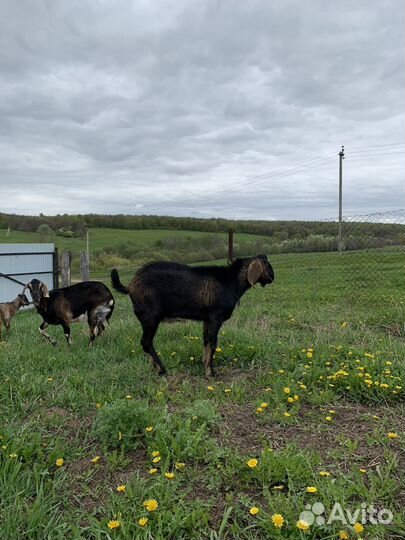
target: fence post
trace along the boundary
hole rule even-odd
[[[234,243],[233,245],[234,232],[232,228],[231,227],[228,231],[228,263],[232,263],[234,258]]]
[[[89,279],[89,266],[88,255],[86,251],[81,251],[80,254],[80,270],[81,280],[84,281],[88,281]]]
[[[61,262],[61,286],[63,287],[67,287],[71,285],[71,252],[69,251],[65,251],[62,253]]]
[[[53,259],[53,287],[54,289],[59,287],[59,267],[58,248],[56,247],[54,248]]]

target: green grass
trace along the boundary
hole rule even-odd
[[[403,262],[401,255],[386,253],[373,257],[370,270],[364,270],[364,254],[277,255],[271,258],[277,276],[274,284],[264,289],[258,287],[246,294],[230,321],[222,327],[217,354],[218,379],[208,382],[203,379],[201,326],[193,323],[162,325],[155,342],[169,373],[167,379],[156,376],[139,348],[140,328],[133,315],[128,298],[116,295],[117,307],[108,330],[91,349],[87,344],[87,328],[79,324],[72,327],[73,344],[69,351],[60,328],[51,327],[49,332],[60,341],[56,349],[40,339],[37,329],[40,319],[34,312],[21,313],[14,319],[10,335],[0,344],[0,525],[0,539],[195,539],[337,539],[343,530],[352,538],[400,539],[405,536],[404,502],[405,482],[404,384],[405,370]],[[394,518],[390,525],[364,523],[364,532],[358,535],[350,524],[335,522],[301,531],[296,525],[301,513],[316,502],[324,504],[326,518],[336,502],[353,513],[364,503],[392,511]],[[159,508],[149,513],[142,502],[155,498]],[[271,519],[275,513],[284,516],[284,526],[278,530]],[[115,530],[107,527],[111,519],[121,523]],[[246,463],[257,458],[257,467],[250,468]],[[64,466],[56,467],[56,459],[64,458]],[[130,272],[123,272],[122,281],[130,279]],[[260,510],[255,516],[249,512],[254,506]],[[143,528],[137,520],[148,517]],[[311,486],[317,489],[316,494],[306,491]],[[125,492],[115,490],[124,484]],[[399,437],[388,438],[390,431]]]
[[[136,247],[142,248],[155,243],[159,240],[170,238],[193,238],[197,239],[207,236],[212,236],[212,233],[194,231],[156,230],[133,230],[101,228],[94,228],[89,230],[89,241],[91,253],[106,246],[117,247],[121,244],[129,242]],[[7,236],[7,229],[0,229],[0,243],[32,243],[41,242],[40,234],[36,233],[12,231],[10,236]],[[86,249],[86,243],[85,239],[79,238],[67,238],[55,235],[50,241],[54,243],[61,251],[66,250],[70,250],[75,253]],[[237,240],[243,242],[249,240],[265,239],[267,237],[241,233],[237,235]],[[223,235],[225,243],[227,240],[227,235]]]

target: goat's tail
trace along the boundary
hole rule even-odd
[[[120,281],[119,275],[117,270],[116,269],[112,269],[111,274],[111,279],[114,289],[123,294],[129,294],[128,288],[124,286]]]

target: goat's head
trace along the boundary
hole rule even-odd
[[[43,298],[49,298],[49,293],[48,289],[44,283],[36,279],[32,279],[23,289],[22,294],[24,294],[25,290],[28,288],[31,294],[32,299],[35,306],[38,306]]]
[[[270,284],[274,281],[274,272],[272,267],[265,255],[259,255],[252,259],[248,266],[247,271],[247,279],[250,285],[253,286],[258,283],[264,287],[265,285]]]
[[[30,302],[25,294],[21,293],[23,294],[18,294],[18,298],[19,300],[20,306],[26,306],[30,304]]]

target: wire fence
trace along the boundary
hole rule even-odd
[[[276,272],[275,290],[281,290],[285,287],[294,290],[298,298],[314,306],[319,299],[337,304],[344,302],[349,306],[362,304],[370,307],[383,304],[401,306],[405,306],[405,210],[398,210],[363,215],[345,216],[342,225],[342,243],[339,242],[339,225],[336,219],[298,224],[292,234],[287,221],[285,234],[263,235],[258,236],[250,235],[247,241],[245,235],[234,232],[234,255],[238,257],[263,253],[267,254]],[[203,237],[192,239],[193,257],[189,257],[188,244],[173,231],[173,236],[164,243],[161,252],[159,247],[148,253],[132,254],[125,264],[117,265],[125,279],[129,279],[144,262],[160,258],[166,258],[187,263],[226,263],[228,256],[228,239],[225,233]],[[91,271],[90,279],[102,279],[109,283],[109,273],[115,261],[109,259]]]

